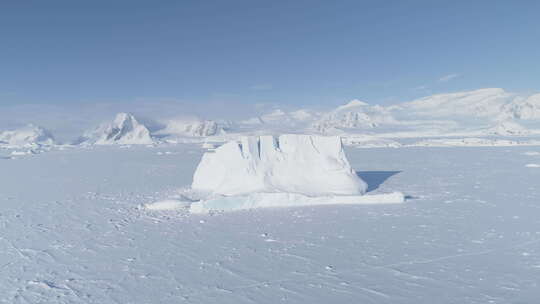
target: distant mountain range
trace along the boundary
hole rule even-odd
[[[162,142],[174,143],[190,141],[203,141],[209,138],[215,141],[222,141],[243,135],[295,133],[338,135],[358,141],[361,137],[380,140],[403,138],[491,136],[529,136],[540,135],[540,94],[526,96],[510,93],[498,88],[489,88],[471,91],[433,95],[411,101],[389,106],[373,105],[356,99],[328,111],[317,111],[310,109],[300,109],[293,111],[287,111],[276,109],[266,114],[236,121],[220,120],[216,121],[197,118],[182,118],[159,120],[146,125],[138,120],[130,113],[118,113],[112,122],[105,123],[92,130],[86,132],[74,143],[103,145],[118,144],[154,144]],[[55,144],[54,137],[45,129],[34,125],[30,125],[19,129],[0,132],[0,146],[7,147],[20,146],[51,145]]]

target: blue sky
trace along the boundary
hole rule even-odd
[[[540,32],[540,1],[229,1],[51,1],[1,1],[0,9],[0,105],[31,103],[59,105],[71,105],[140,100],[180,100],[204,105],[221,104],[236,106],[243,104],[274,103],[293,105],[333,106],[356,97],[371,103],[389,104],[435,93],[491,87],[501,87],[514,92],[540,92]]]

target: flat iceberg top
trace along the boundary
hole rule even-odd
[[[351,167],[345,155],[340,138],[336,136],[325,137],[321,136],[286,134],[276,139],[272,136],[248,137],[242,137],[240,142],[229,142],[218,148],[213,152],[205,153],[194,174],[192,189],[228,196],[260,192],[276,192],[295,193],[310,196],[339,195],[361,195],[365,193],[367,186],[365,182],[359,178]]]

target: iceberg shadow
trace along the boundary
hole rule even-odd
[[[389,178],[397,174],[403,172],[401,171],[356,171],[357,176],[358,176],[366,182],[368,186],[367,191],[368,192],[370,192],[377,189],[383,183]]]

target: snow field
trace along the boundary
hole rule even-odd
[[[259,208],[295,207],[325,205],[370,204],[389,204],[402,203],[406,200],[401,192],[394,192],[385,194],[346,196],[324,196],[312,197],[295,193],[255,193],[244,196],[222,197],[214,198],[191,203],[189,209],[190,213],[208,213],[214,211],[234,211]]]
[[[57,150],[14,160],[0,160],[1,237],[0,242],[0,303],[241,303],[489,303],[535,303],[540,296],[537,285],[540,268],[539,171],[523,168],[532,159],[524,154],[531,147],[440,148],[418,147],[390,149],[345,149],[349,163],[368,185],[367,196],[404,190],[411,198],[402,204],[338,205],[256,209],[225,213],[193,214],[140,208],[140,204],[159,201],[190,185],[193,173],[203,152],[199,145],[180,145],[166,148],[139,146],[123,149],[116,147],[98,147]],[[176,152],[166,157],[156,155],[160,151]]]

